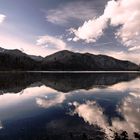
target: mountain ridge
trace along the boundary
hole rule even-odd
[[[55,69],[62,71],[64,70],[69,71],[73,70],[72,71],[76,70],[81,71],[81,70],[86,71],[108,71],[131,70],[139,70],[138,65],[137,65],[132,62],[125,60],[120,60],[109,56],[103,55],[96,55],[88,53],[75,53],[70,51],[64,50],[55,53],[44,58],[43,63],[43,69],[48,70],[57,70]]]
[[[32,70],[55,71],[137,71],[139,70],[139,66],[136,64],[127,60],[120,60],[116,58],[114,58],[110,56],[100,54],[98,55],[87,53],[82,53],[74,52],[67,50],[63,50],[47,56],[43,58],[42,56],[29,55],[17,49],[11,50],[0,48],[0,70],[21,70],[25,71]]]

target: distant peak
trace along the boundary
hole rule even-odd
[[[5,48],[0,47],[0,49],[4,49]]]
[[[17,49],[12,49],[14,50],[10,50],[16,52],[23,53],[21,50]]]
[[[57,52],[59,53],[74,53],[72,51],[66,50],[62,50],[62,51]]]
[[[87,53],[83,53],[86,55],[93,55],[91,53],[85,52]]]
[[[1,47],[0,48],[0,52],[5,52],[3,51],[7,50]]]

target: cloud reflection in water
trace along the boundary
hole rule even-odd
[[[60,115],[53,115],[50,117],[50,121],[55,123],[60,122],[59,125],[64,124],[64,122],[69,122],[71,117],[76,121],[80,120],[80,132],[85,131],[87,125],[93,133],[93,128],[101,128],[100,131],[105,132],[109,139],[114,135],[114,132],[118,132],[125,129],[128,133],[131,139],[134,132],[140,132],[140,125],[139,121],[140,115],[140,102],[139,104],[140,96],[140,79],[138,78],[129,82],[129,76],[127,75],[123,76],[126,78],[119,77],[119,81],[117,78],[118,76],[116,74],[115,78],[111,75],[107,75],[107,77],[103,75],[98,75],[98,78],[94,75],[87,77],[86,75],[81,79],[82,76],[77,76],[77,78],[71,77],[71,75],[67,76],[67,75],[63,76],[59,75],[60,76],[51,76],[47,78],[41,79],[40,82],[36,82],[31,84],[21,91],[22,88],[22,83],[18,91],[21,92],[16,92],[8,93],[12,90],[4,90],[5,92],[0,97],[0,119],[2,123],[1,128],[5,127],[5,120],[9,120],[16,117],[17,119],[21,118],[21,119],[25,118],[28,113],[29,117],[35,117],[43,111],[48,114],[55,113]],[[66,123],[64,131],[70,130]],[[78,125],[74,125],[70,127],[77,129]],[[61,131],[58,125],[55,125],[57,130]],[[70,110],[74,116],[69,115]],[[51,129],[52,125],[50,125],[49,130],[54,130]],[[59,122],[59,116],[62,119]],[[6,85],[2,90],[7,87],[7,83]],[[58,110],[62,113],[57,113]],[[74,122],[76,124],[78,124],[79,122]],[[12,113],[8,113],[11,111],[12,109]],[[82,123],[84,119],[85,123]],[[45,121],[44,125],[48,121]],[[98,79],[93,79],[96,77]],[[88,78],[91,77],[91,79]]]
[[[73,102],[73,104],[75,108],[73,112],[73,114],[78,114],[78,116],[83,118],[85,122],[87,122],[91,125],[96,125],[103,129],[110,140],[114,133],[112,132],[117,132],[119,133],[123,131],[125,131],[128,133],[129,137],[130,138],[134,138],[134,132],[140,133],[140,120],[139,122],[140,114],[140,93],[129,93],[129,95],[123,99],[117,109],[118,113],[122,114],[123,120],[119,118],[112,118],[111,120],[111,124],[109,124],[107,117],[104,113],[104,109],[97,104],[96,101],[86,101],[86,103],[83,103],[81,104],[77,102]]]
[[[46,96],[43,98],[38,98],[40,97],[36,98],[36,102],[40,107],[47,108],[58,105],[59,104],[64,103],[62,102],[66,99],[65,94],[62,93],[58,94],[57,94],[51,98],[49,98]]]

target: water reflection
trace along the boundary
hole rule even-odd
[[[52,97],[51,98],[46,95],[44,98],[36,98],[36,102],[40,107],[47,108],[58,105],[59,104],[63,103],[66,98],[66,95],[62,93],[58,94],[56,94]]]
[[[117,118],[115,118],[112,122],[113,127],[114,127],[118,130],[123,130],[125,127],[125,129],[129,134],[132,138],[133,132],[139,132],[140,130],[140,92],[138,93],[129,93],[129,95],[123,99],[118,107],[118,112],[120,112],[124,119],[123,121]]]
[[[69,92],[74,90],[83,89],[91,89],[95,87],[103,88],[106,86],[114,85],[114,84],[125,81],[130,81],[134,79],[139,75],[137,74],[127,74],[129,73],[121,74],[122,73],[106,74],[101,73],[99,74],[87,74],[89,73],[81,74],[58,74],[52,73],[54,74],[36,73],[0,73],[0,88],[1,94],[3,93],[12,92],[17,93],[26,88],[30,86],[31,87],[32,85],[32,87],[44,85],[58,91],[65,92]]]
[[[29,140],[40,139],[50,139],[54,140],[65,139],[70,140],[77,139],[75,140],[88,139],[127,139],[128,137],[131,139],[140,139],[140,120],[139,122],[140,114],[140,79],[138,74],[93,74],[56,74],[34,73],[5,73],[0,75],[0,139],[8,140],[31,139]]]
[[[108,120],[107,122],[107,117],[105,116],[103,112],[103,108],[100,107],[96,102],[97,101],[86,101],[86,103],[80,104],[76,102],[73,103],[73,104],[75,107],[74,114],[78,114],[78,116],[83,118],[85,122],[87,122],[91,125],[97,125],[104,130],[106,131],[104,132],[108,135],[106,136],[110,135],[110,134],[112,131],[109,132],[109,129],[106,128],[109,127]]]

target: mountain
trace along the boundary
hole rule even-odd
[[[65,51],[60,51],[51,55],[48,56],[43,59],[42,64],[43,67],[41,68],[44,70],[50,70],[48,71],[55,70],[53,71],[57,70],[74,71],[128,71],[139,70],[139,66],[129,61],[125,61],[116,59],[112,57],[104,55],[95,55],[88,53],[80,54],[82,53],[75,53],[70,51],[64,50]]]
[[[0,71],[13,70],[36,70],[51,71],[132,71],[139,70],[139,66],[129,61],[125,61],[116,59],[112,57],[104,55],[96,55],[88,53],[80,54],[82,53],[76,53],[66,50],[60,51],[44,58],[40,56],[28,55],[17,49],[13,50],[9,50],[1,48],[0,49]]]
[[[37,62],[31,58],[29,57],[30,56],[17,49],[12,50],[8,50],[6,49],[0,48],[0,69],[1,71],[14,70],[31,70],[38,69],[38,62]]]
[[[28,55],[31,56],[29,57],[36,61],[40,61],[39,62],[43,60],[43,57],[39,56],[32,55]]]

